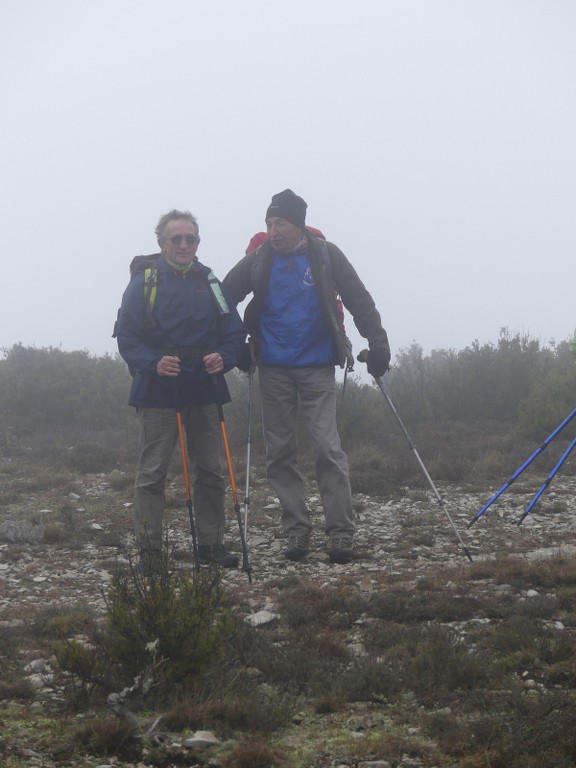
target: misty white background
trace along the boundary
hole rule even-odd
[[[462,349],[474,341],[496,342],[502,327],[548,342],[570,338],[576,325],[575,195],[576,191],[576,2],[570,0],[149,0],[4,0],[0,7],[0,217],[2,228],[0,348],[22,344],[87,350],[96,355],[117,351],[111,332],[133,254],[156,251],[154,228],[160,215],[173,207],[189,209],[199,218],[202,241],[198,256],[222,277],[243,254],[250,237],[263,226],[271,195],[288,187],[308,201],[308,223],[319,228],[346,253],[373,294],[394,352],[416,342],[425,349]],[[357,352],[363,341],[351,332]]]

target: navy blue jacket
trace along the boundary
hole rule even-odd
[[[210,269],[196,260],[187,272],[181,273],[171,267],[162,256],[158,258],[158,285],[152,313],[152,322],[147,321],[147,311],[144,286],[144,273],[137,273],[131,280],[124,293],[118,319],[116,332],[119,352],[126,362],[133,377],[129,400],[129,404],[136,407],[171,408],[205,405],[216,402],[216,393],[221,403],[229,402],[230,396],[223,375],[217,375],[218,391],[214,386],[214,377],[205,372],[202,355],[217,351],[224,360],[224,373],[236,366],[246,338],[245,328],[232,302],[229,302],[229,313],[220,315],[207,279]],[[155,365],[165,354],[175,354],[181,358],[181,374],[177,377],[158,376]]]

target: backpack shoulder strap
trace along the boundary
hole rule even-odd
[[[144,288],[145,310],[145,325],[149,326],[154,324],[153,315],[153,311],[157,295],[158,277],[158,265],[155,263],[144,269]]]
[[[329,310],[336,324],[337,330],[337,344],[339,348],[340,365],[345,368],[345,374],[352,371],[354,366],[354,358],[352,352],[352,345],[346,333],[344,322],[344,309],[338,286],[334,278],[331,255],[327,243],[323,240],[321,247],[322,265],[328,279],[328,284],[331,288],[333,301],[329,301]]]
[[[332,284],[333,282],[332,266],[331,261],[330,254],[327,243],[324,241],[322,241],[321,246],[321,251],[322,261],[323,267]]]
[[[207,272],[207,278],[213,299],[220,316],[221,315],[229,314],[230,310],[227,302],[222,290],[220,282],[216,277],[211,269]]]

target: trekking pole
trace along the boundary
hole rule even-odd
[[[494,495],[476,514],[467,527],[470,528],[518,477],[535,459],[539,455],[544,451],[549,444],[558,434],[572,419],[576,414],[576,408],[572,413],[563,420],[559,425],[534,452],[514,473],[509,480],[505,482],[501,488]]]
[[[180,410],[176,410],[176,414],[178,429],[179,439],[182,461],[182,465],[185,484],[186,496],[186,504],[188,509],[191,531],[193,554],[193,560],[195,568],[199,568],[197,540],[193,510],[186,450],[182,420],[182,415]]]
[[[569,446],[558,461],[555,466],[530,503],[526,508],[517,523],[519,526],[525,518],[530,512],[551,482],[554,477],[560,468],[564,463],[575,446],[576,444],[576,438],[574,438]]]
[[[250,351],[251,363],[248,373],[248,396],[247,419],[247,433],[246,442],[247,446],[245,491],[244,502],[244,531],[246,539],[248,539],[248,514],[250,499],[250,480],[251,458],[252,427],[253,386],[255,370],[255,357],[254,342],[251,337],[248,342]]]
[[[443,510],[461,546],[464,553],[470,562],[473,562],[472,558],[469,551],[455,525],[447,508],[445,499],[439,493],[426,468],[419,454],[411,437],[403,423],[380,377],[373,376],[374,380],[381,391],[405,437],[435,495],[440,506]],[[357,359],[361,362],[367,362],[368,350],[364,349],[358,354]]]
[[[216,402],[225,452],[233,498],[234,508],[238,523],[243,555],[242,570],[246,572],[248,577],[249,583],[252,583],[251,573],[252,569],[249,559],[245,533],[241,513],[234,473],[233,469],[224,417],[223,409],[218,388],[218,382],[215,374],[212,379],[216,396]]]

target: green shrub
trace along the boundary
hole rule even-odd
[[[168,683],[177,683],[186,688],[192,685],[195,679],[221,656],[229,627],[227,616],[222,606],[222,592],[218,569],[206,569],[195,573],[175,568],[166,558],[159,573],[145,578],[135,567],[114,573],[107,597],[108,616],[112,633],[109,652],[114,660],[118,661],[131,679],[150,666],[151,659],[155,659],[163,677]]]

